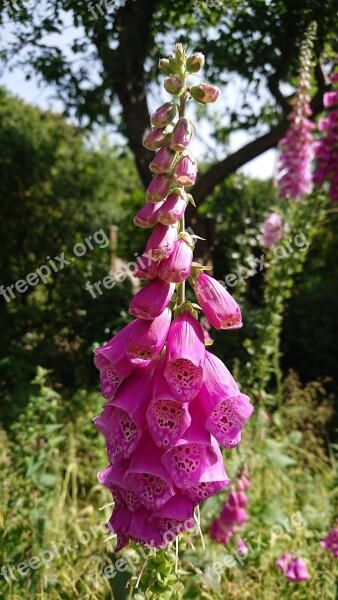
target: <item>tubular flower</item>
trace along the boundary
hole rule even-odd
[[[194,239],[185,229],[184,216],[188,201],[194,202],[183,189],[195,182],[197,175],[196,161],[187,151],[194,129],[190,120],[185,117],[186,102],[192,97],[184,73],[195,73],[203,66],[204,58],[199,52],[188,58],[182,45],[178,44],[172,57],[160,61],[160,69],[167,77],[166,88],[175,98],[159,107],[150,118],[153,128],[142,139],[146,148],[158,151],[149,168],[154,174],[146,192],[146,202],[134,218],[134,224],[144,228],[156,226],[149,237],[143,254],[137,257],[134,275],[147,282],[132,299],[128,312],[135,318],[102,347],[95,349],[94,363],[100,372],[102,394],[107,401],[94,423],[105,439],[109,466],[97,475],[99,482],[110,490],[115,508],[106,527],[117,536],[116,552],[132,540],[149,547],[164,547],[181,533],[194,527],[194,509],[204,500],[231,484],[225,470],[219,444],[229,449],[239,443],[243,425],[253,410],[248,398],[240,392],[236,382],[223,363],[205,350],[205,338],[209,322],[219,328],[229,329],[241,326],[240,309],[230,295],[210,277],[197,273],[193,260]],[[228,536],[235,521],[245,523],[245,490],[248,482],[243,479],[241,489],[229,496],[228,515],[223,515],[222,534]],[[212,85],[202,84],[198,88],[198,102],[209,102],[219,94]],[[186,301],[185,288],[187,278],[195,289],[200,306]],[[207,318],[197,316],[202,306]]]
[[[283,200],[287,198],[295,200],[309,193],[312,188],[311,161],[313,157],[312,132],[315,126],[308,118],[312,113],[310,106],[310,97],[308,92],[311,87],[310,82],[310,65],[313,42],[315,32],[311,30],[301,48],[300,59],[301,64],[297,91],[295,96],[294,107],[288,117],[290,123],[289,128],[284,138],[279,142],[280,154],[277,167],[278,174],[276,183],[279,197]]]
[[[286,552],[276,561],[276,565],[279,570],[283,573],[288,581],[297,582],[305,581],[310,577],[306,566],[304,562],[301,558],[294,558],[291,552]]]
[[[314,148],[316,165],[313,175],[313,180],[316,185],[320,186],[327,180],[329,184],[329,189],[328,191],[330,200],[334,203],[338,202],[338,88],[333,91],[325,93],[323,99],[324,107],[328,109],[333,109],[328,112],[327,116],[319,120],[318,127],[322,135],[321,139],[314,144]],[[331,77],[333,84],[338,83],[338,72]]]
[[[203,309],[204,313],[211,325],[218,329],[236,329],[242,327],[242,320],[240,308],[232,297],[218,281],[202,272],[196,277],[195,284],[195,292],[199,303]]]

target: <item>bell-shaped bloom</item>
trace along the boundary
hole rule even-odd
[[[152,395],[152,382],[154,367],[152,364],[141,371],[137,368],[130,376],[120,387],[113,400],[105,405],[102,413],[93,420],[99,431],[104,434],[106,439],[108,458],[113,465],[122,458],[129,458],[134,451],[140,439],[146,423],[146,411]],[[134,401],[137,396],[137,402]]]
[[[186,403],[178,402],[171,392],[164,375],[164,370],[165,362],[163,357],[158,362],[156,368],[156,373],[154,379],[153,392],[153,396],[148,408],[147,415],[147,419],[149,430],[154,441],[158,447],[167,448],[173,446],[183,435],[191,423],[191,418]]]
[[[177,229],[173,226],[169,226],[158,224],[155,229],[149,237],[146,246],[146,252],[151,252],[152,257],[155,259],[162,260],[166,258],[170,255],[173,250],[177,237]]]
[[[130,304],[129,311],[134,317],[152,320],[159,316],[167,306],[170,301],[175,289],[175,284],[167,282],[159,278],[155,278],[145,286],[135,295]]]
[[[323,541],[320,542],[321,546],[327,551],[328,551],[332,552],[333,556],[338,557],[338,527],[333,527],[328,533],[326,537]]]
[[[192,186],[195,182],[197,178],[197,165],[195,160],[190,154],[183,157],[180,161],[175,168],[173,176],[175,181],[177,185],[181,186],[186,187]]]
[[[206,352],[204,368],[204,382],[196,400],[200,407],[204,412],[206,416],[206,427],[223,447],[230,448],[237,446],[241,438],[241,431],[246,421],[251,415],[254,409],[248,397],[240,392],[236,382],[228,370],[219,358],[211,353]]]
[[[211,442],[213,450],[217,458],[216,462],[212,465],[206,467],[203,473],[200,477],[197,483],[185,490],[185,494],[197,505],[212,495],[215,494],[224,489],[230,484],[230,480],[225,471],[223,458],[218,445],[215,439],[211,436]]]
[[[171,102],[167,102],[162,105],[155,111],[151,117],[151,122],[154,127],[159,128],[157,127],[163,128],[167,125],[175,118],[177,110],[177,105]]]
[[[193,252],[191,247],[181,238],[175,242],[173,249],[169,257],[163,260],[159,268],[159,276],[168,282],[179,283],[187,279],[190,273],[193,257]]]
[[[203,332],[201,326],[197,320],[186,310],[172,322],[167,339],[165,376],[171,391],[176,399],[183,402],[187,402],[195,398],[201,387],[203,382],[203,370],[205,358],[205,350]]]
[[[169,448],[163,455],[161,460],[166,469],[170,473],[175,484],[179,488],[188,488],[198,483],[206,468],[210,467],[217,462],[217,456],[213,448],[209,432],[205,429],[203,416],[199,411],[197,406],[192,402],[189,406],[189,410],[191,417],[191,425],[185,432],[181,439],[178,440],[173,447]]]
[[[193,130],[192,122],[188,119],[182,116],[178,121],[173,132],[170,142],[170,147],[176,152],[181,152],[188,148],[192,136]]]
[[[285,577],[290,581],[301,582],[309,579],[309,574],[306,566],[304,562],[301,558],[297,558],[291,560],[288,565],[285,573]]]
[[[155,128],[149,131],[146,131],[143,137],[143,146],[150,150],[154,151],[158,149],[168,142],[171,136],[170,132],[165,132],[165,130],[161,128]]]
[[[208,103],[212,103],[216,101],[219,97],[220,93],[220,89],[216,86],[210,84],[204,83],[200,83],[190,87],[190,93],[193,98],[199,102],[204,104]]]
[[[160,315],[153,320],[137,319],[127,339],[127,355],[131,363],[136,366],[146,366],[155,358],[159,355],[162,350],[166,340],[170,325],[171,317],[171,312],[167,307]]]
[[[152,511],[144,508],[143,509],[132,514],[129,530],[129,535],[131,539],[147,548],[164,547],[167,545],[156,526],[151,521]]]
[[[194,513],[194,504],[186,496],[176,493],[168,502],[155,512],[153,516],[151,516],[150,521],[156,528],[164,542],[169,543],[173,541],[177,536],[185,531],[194,528],[195,524],[193,513]]]
[[[150,280],[158,276],[161,263],[158,259],[156,259],[152,256],[152,252],[145,252],[137,258],[135,265],[136,267],[134,272],[134,276],[140,279],[146,280]]]
[[[134,218],[134,225],[144,228],[149,228],[154,226],[157,224],[158,216],[158,211],[163,203],[146,202],[146,203],[138,212]]]
[[[285,573],[287,569],[288,565],[292,559],[293,556],[291,552],[287,552],[282,555],[276,560],[276,565],[279,570],[283,573]]]
[[[283,237],[283,221],[282,216],[276,213],[271,213],[265,220],[262,226],[261,232],[262,234],[260,240],[264,248],[270,248],[275,245],[276,242]]]
[[[150,164],[149,167],[152,172],[156,174],[160,174],[165,173],[170,170],[176,158],[176,152],[167,145],[160,149],[153,160]]]
[[[111,398],[125,378],[131,373],[133,368],[127,357],[126,350],[126,343],[133,324],[129,323],[105,345],[99,348],[94,349],[94,365],[100,370],[101,390],[103,397],[107,399]]]
[[[172,183],[172,179],[164,174],[155,174],[146,191],[146,197],[147,201],[156,203],[164,200],[168,194],[170,190]]]
[[[162,506],[173,496],[175,492],[171,476],[161,463],[162,452],[155,444],[150,436],[148,431],[145,431],[139,443],[138,451],[133,454],[128,471],[125,474],[124,479],[136,494],[143,505],[150,510],[157,510]]]
[[[106,469],[98,473],[98,481],[103,485],[112,491],[115,497],[117,492],[119,497],[126,506],[130,512],[134,512],[143,508],[143,506],[136,495],[124,480],[124,476],[130,465],[130,460],[123,459],[113,465],[111,465]]]
[[[202,308],[207,319],[216,329],[236,329],[242,326],[242,320],[240,308],[236,302],[223,286],[216,280],[203,272],[200,272],[196,278],[194,288],[198,302]]]
[[[157,221],[165,225],[170,225],[176,223],[181,220],[184,214],[187,204],[186,197],[183,191],[179,193],[174,193],[170,194],[166,199],[163,204],[161,204],[157,213]]]

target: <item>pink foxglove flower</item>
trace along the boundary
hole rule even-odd
[[[157,226],[150,236],[147,242],[146,247],[146,252],[151,252],[152,258],[160,260],[167,258],[173,250],[177,237],[177,229],[173,226],[169,226],[158,224]]]
[[[165,146],[160,149],[151,163],[149,167],[152,172],[156,174],[166,173],[172,166],[176,158],[176,152],[167,146]]]
[[[338,89],[325,93],[323,100],[325,108],[335,108],[328,113],[327,116],[319,120],[318,127],[322,134],[321,139],[314,144],[316,167],[313,176],[313,180],[316,185],[320,186],[327,180],[329,184],[329,197],[332,203],[338,202],[338,154],[337,150],[338,140]],[[338,82],[338,72],[331,77],[333,83]]]
[[[141,375],[139,369],[136,369],[120,387],[113,400],[106,404],[102,413],[93,420],[99,431],[103,433],[106,439],[108,457],[111,464],[114,464],[122,458],[129,458],[134,451],[140,439],[146,423],[145,411],[150,398],[154,367],[152,364],[145,369]],[[139,399],[135,404],[135,397]]]
[[[126,345],[128,336],[134,324],[130,323],[111,339],[108,343],[101,347],[94,350],[94,365],[100,370],[101,388],[102,395],[107,399],[111,398],[122,382],[131,372],[133,368],[127,357]]]
[[[187,402],[195,398],[203,383],[203,370],[205,358],[205,350],[203,332],[201,326],[197,320],[193,317],[189,311],[184,311],[181,315],[175,318],[171,325],[168,336],[167,342],[165,375],[169,386],[176,399],[183,402]]]
[[[205,315],[210,323],[217,329],[236,329],[242,326],[242,320],[240,308],[232,297],[218,281],[201,271],[196,278],[195,285],[195,292],[199,303],[203,310]]]
[[[300,582],[308,580],[310,576],[309,575],[307,568],[304,562],[301,558],[297,558],[291,560],[288,565],[285,574],[286,579],[290,581],[296,582]]]
[[[170,194],[163,203],[159,206],[159,210],[157,212],[157,221],[165,225],[170,225],[176,223],[181,220],[185,212],[187,202],[185,193],[175,189],[174,193]]]
[[[140,227],[149,228],[155,226],[157,223],[158,212],[162,205],[162,202],[156,203],[150,202],[146,202],[141,208],[138,212],[134,218],[134,224]]]
[[[177,105],[170,102],[168,102],[159,107],[151,117],[151,122],[154,127],[158,128],[158,127],[162,128],[169,124],[175,118],[177,111]]]
[[[291,560],[293,555],[292,554],[291,552],[287,552],[282,555],[276,560],[276,565],[279,570],[283,573],[285,573],[287,569],[288,565]]]
[[[192,186],[196,181],[197,177],[197,167],[195,159],[191,155],[187,155],[182,158],[176,167],[174,171],[174,179],[177,185],[181,186],[186,187]]]
[[[324,540],[320,542],[321,546],[327,551],[328,551],[332,552],[333,556],[338,557],[338,527],[336,526],[331,529]]]
[[[239,490],[242,477],[239,473],[239,478],[236,484],[236,491],[234,490],[230,492],[227,500],[223,507],[219,517],[214,520],[210,527],[210,537],[218,543],[224,544],[228,544],[231,538],[235,533],[237,528],[243,526],[249,518],[249,516],[245,509],[248,503],[248,499],[243,491]],[[246,555],[248,553],[248,549],[244,541],[240,537],[237,542],[237,547],[240,546],[242,555]]]
[[[106,527],[117,536],[116,553],[132,540],[147,546],[164,548],[180,534],[194,527],[194,508],[204,500],[230,485],[217,439],[224,447],[232,447],[239,442],[243,424],[252,411],[252,406],[222,362],[205,351],[205,333],[210,326],[204,317],[199,320],[200,306],[187,300],[185,294],[185,280],[190,276],[195,277],[196,267],[192,265],[194,241],[184,228],[184,215],[188,199],[184,187],[194,184],[197,176],[196,160],[187,153],[193,130],[192,123],[185,116],[185,106],[190,97],[186,76],[189,72],[197,72],[205,58],[199,53],[188,57],[183,46],[179,43],[171,59],[159,61],[162,71],[168,76],[166,87],[173,95],[179,90],[177,101],[164,103],[150,118],[154,128],[143,137],[145,148],[158,151],[149,168],[155,173],[146,191],[147,202],[137,213],[134,223],[142,227],[156,227],[148,239],[145,252],[135,260],[134,275],[149,282],[135,295],[130,304],[130,313],[136,318],[103,347],[95,350],[95,364],[100,371],[103,395],[108,401],[95,421],[96,427],[105,437],[109,465],[97,478],[112,494],[114,511]],[[239,524],[246,520],[246,485],[243,474],[242,487],[229,496],[228,507],[218,527],[220,536],[227,539]],[[218,95],[217,89],[204,83],[197,87],[200,101],[209,103]],[[226,327],[238,326],[237,307],[228,302],[226,316],[222,305],[221,318],[226,320]]]
[[[153,439],[157,446],[165,448],[171,447],[180,439],[191,424],[191,416],[188,410],[187,404],[178,401],[171,391],[164,375],[165,362],[164,357],[158,361],[154,381],[152,398],[149,404],[147,415],[149,430]]]
[[[172,182],[171,178],[166,177],[164,174],[156,174],[153,178],[148,187],[146,193],[146,197],[147,201],[157,203],[155,202],[160,202],[164,200],[168,194],[171,187]]]
[[[177,442],[169,449],[164,454],[161,459],[168,472],[171,473],[175,485],[179,488],[188,488],[198,483],[206,468],[209,468],[217,462],[217,456],[213,448],[210,435],[205,429],[204,424],[197,406],[191,403],[189,410],[191,417],[191,425]]]
[[[155,278],[138,292],[131,301],[129,310],[130,314],[138,318],[149,319],[154,319],[160,315],[167,306],[173,294],[176,285],[167,282],[159,278]]]
[[[237,446],[240,441],[242,429],[246,421],[251,415],[254,409],[247,396],[241,393],[235,381],[223,363],[217,357],[206,351],[204,370],[205,377],[198,396],[198,402],[207,416],[206,421],[206,426],[211,433],[224,448],[232,448]]]
[[[262,226],[262,231],[261,242],[263,246],[268,249],[275,245],[276,242],[283,237],[283,220],[281,216],[276,213],[271,213],[265,220]]]
[[[161,353],[166,340],[170,325],[171,317],[171,311],[167,308],[157,317],[151,321],[144,319],[137,319],[127,338],[127,355],[132,365],[139,366],[146,366]]]
[[[166,133],[164,129],[160,128],[155,128],[151,130],[144,133],[143,140],[143,146],[150,150],[154,151],[158,149],[166,143],[170,138],[170,133]]]
[[[187,496],[193,500],[197,504],[203,501],[212,495],[226,488],[230,484],[230,480],[227,475],[224,467],[223,458],[218,445],[215,439],[211,436],[211,443],[215,454],[217,458],[216,462],[212,465],[206,468],[196,484],[188,488],[186,491]]]
[[[149,280],[154,278],[158,276],[161,262],[153,257],[151,252],[145,252],[137,258],[136,262],[136,266],[134,276],[140,279]]]
[[[295,200],[311,192],[312,186],[311,164],[313,156],[313,150],[312,143],[313,139],[312,132],[315,126],[308,118],[312,113],[308,91],[311,87],[310,82],[310,67],[314,36],[313,32],[307,36],[307,43],[302,47],[300,58],[301,65],[298,81],[298,88],[296,92],[294,108],[288,116],[290,123],[289,128],[284,138],[279,142],[280,154],[277,167],[278,174],[276,183],[279,197],[283,200],[287,198]]]
[[[180,239],[175,242],[174,247],[169,257],[161,262],[159,270],[159,276],[169,282],[180,283],[187,279],[190,273],[193,257],[193,253],[192,248],[182,239]]]
[[[178,120],[178,121],[173,132],[170,143],[170,147],[176,152],[180,152],[184,151],[188,147],[191,140],[193,129],[192,124],[190,120],[183,117]]]

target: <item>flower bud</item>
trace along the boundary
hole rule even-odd
[[[173,72],[170,66],[169,65],[169,60],[164,58],[162,59],[160,59],[158,65],[159,70],[165,75],[171,75]]]
[[[158,210],[162,203],[147,202],[147,203],[143,205],[134,218],[134,225],[144,228],[148,228],[152,227],[156,224],[158,220],[157,215]]]
[[[208,103],[212,103],[216,101],[220,94],[220,89],[216,86],[205,83],[200,84],[191,86],[190,91],[191,96],[197,101],[204,104]]]
[[[143,141],[142,142],[144,147],[145,147],[149,150],[157,150],[166,143],[170,138],[170,132],[166,132],[161,128],[154,128],[154,129],[146,131],[143,137]]]
[[[193,185],[195,183],[197,176],[197,168],[195,160],[189,155],[183,157],[176,167],[174,173],[174,178],[177,184],[178,185],[186,187]]]
[[[152,202],[159,202],[165,199],[169,192],[171,186],[172,180],[168,178],[163,174],[156,174],[153,178],[148,187],[146,193],[146,197],[147,201]]]
[[[192,249],[185,243],[183,239],[180,239],[175,242],[173,250],[169,257],[162,261],[159,270],[159,276],[166,281],[175,283],[179,283],[187,279],[190,273],[193,256]]]
[[[161,148],[149,166],[150,170],[154,173],[164,173],[170,170],[175,160],[176,156],[176,152],[168,147],[170,146],[165,146]]]
[[[176,114],[177,110],[177,105],[171,102],[167,102],[160,106],[151,117],[151,122],[154,127],[158,127],[162,128],[169,124],[174,118]]]
[[[187,72],[192,73],[197,73],[204,66],[205,58],[203,54],[199,52],[192,55],[187,58],[186,64],[186,68]]]
[[[181,152],[185,150],[188,146],[191,140],[193,130],[191,121],[185,117],[181,117],[178,121],[175,127],[170,143],[170,147],[177,152]]]
[[[168,93],[173,94],[179,94],[183,87],[183,82],[182,80],[179,76],[173,75],[169,77],[164,81],[164,87]]]
[[[165,225],[170,225],[175,223],[181,220],[184,214],[186,207],[187,202],[186,200],[186,196],[183,190],[181,191],[184,193],[173,193],[169,195],[163,204],[160,204],[159,210],[156,212],[157,221]]]
[[[161,260],[166,258],[170,255],[173,250],[176,241],[177,235],[177,230],[175,227],[158,224],[156,228],[152,233],[148,239],[146,246],[146,252],[151,252],[152,257],[156,259]]]

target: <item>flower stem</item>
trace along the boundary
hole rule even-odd
[[[178,285],[177,296],[177,306],[181,306],[185,301],[185,280]],[[179,118],[185,117],[185,112],[186,104],[188,93],[184,90],[180,98],[179,113]],[[179,226],[179,230],[180,232],[184,231],[185,227],[185,216],[183,215],[180,221]],[[186,77],[184,77],[184,89],[186,85]]]

